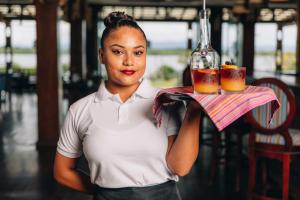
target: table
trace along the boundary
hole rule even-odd
[[[246,86],[245,90],[239,93],[231,94],[193,94],[193,87],[178,87],[163,89],[157,94],[153,107],[153,112],[154,116],[159,126],[162,120],[161,115],[162,106],[179,101],[192,100],[192,99],[198,102],[203,110],[209,117],[212,121],[218,130],[221,131],[229,125],[245,114],[249,111],[259,106],[263,105],[267,103],[271,103],[270,110],[269,112],[266,112],[266,120],[270,122],[274,113],[280,106],[280,104],[273,90],[267,87],[250,86]]]

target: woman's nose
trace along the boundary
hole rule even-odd
[[[124,65],[127,66],[132,66],[133,64],[133,59],[131,55],[127,54],[125,57],[124,61],[123,62]]]

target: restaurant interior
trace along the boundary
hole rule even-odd
[[[5,65],[0,68],[0,199],[26,199],[30,200],[71,199],[92,199],[92,196],[69,189],[57,183],[53,176],[53,167],[56,147],[62,124],[69,106],[79,99],[96,91],[101,81],[107,75],[98,60],[98,50],[103,27],[103,20],[111,11],[123,11],[133,16],[138,22],[167,23],[185,23],[187,28],[184,48],[184,68],[176,76],[176,84],[172,87],[192,85],[188,61],[192,51],[196,48],[199,37],[199,14],[203,8],[203,0],[82,0],[0,0],[0,31],[4,33],[4,45],[0,47],[0,54]],[[280,106],[278,110],[280,121],[278,126],[271,127],[262,126],[253,120],[258,113],[252,114],[247,113],[221,131],[216,128],[207,114],[201,115],[199,156],[189,174],[179,179],[178,186],[183,200],[214,199],[248,200],[253,199],[285,199],[300,200],[300,156],[300,117],[300,1],[296,0],[206,0],[206,7],[210,9],[211,46],[221,55],[221,65],[230,58],[234,60],[235,65],[246,67],[246,85],[269,86],[286,97],[277,96]],[[35,21],[36,38],[34,49],[36,64],[35,74],[20,73],[14,66],[15,49],[13,45],[14,33],[12,27],[13,22]],[[273,54],[268,55],[274,60],[274,70],[259,70],[268,66],[255,65],[257,32],[264,32],[263,28],[257,31],[257,24],[271,24],[277,28],[273,32],[275,36]],[[61,48],[58,21],[66,22],[70,27],[67,78],[60,62]],[[294,56],[287,58],[283,42],[285,26],[296,26]],[[226,31],[228,26],[235,26],[236,40],[233,50],[226,47]],[[267,135],[266,138],[261,137],[258,143],[257,131]],[[292,67],[286,69],[286,61],[292,59]],[[85,165],[86,161],[82,158],[78,164],[78,168]],[[149,40],[150,49],[154,44]],[[266,109],[259,112],[265,114]]]

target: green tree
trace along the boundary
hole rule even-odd
[[[177,77],[177,73],[175,69],[168,65],[163,65],[151,76],[152,80],[158,79],[169,80],[170,80]]]

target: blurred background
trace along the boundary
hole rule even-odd
[[[97,52],[104,27],[103,18],[113,11],[123,11],[133,16],[145,32],[148,40],[147,67],[145,77],[149,79],[153,85],[161,88],[181,86],[183,81],[183,72],[188,67],[191,51],[196,48],[199,38],[199,12],[202,8],[202,1],[161,0],[14,0],[0,0],[0,176],[0,199],[89,199],[89,196],[73,192],[56,184],[52,177],[53,158],[61,124],[70,104],[82,97],[97,90],[101,80],[106,78],[105,67],[99,64]],[[299,13],[300,3],[296,0],[209,0],[206,5],[211,11],[210,19],[211,25],[211,43],[221,56],[221,63],[231,60],[238,65],[247,67],[247,82],[266,76],[277,77],[288,84],[299,99],[300,49]],[[204,158],[187,178],[181,188],[185,199],[226,199],[245,199],[246,180],[240,192],[236,193],[230,183],[228,187],[223,183],[213,189],[207,185],[208,176],[205,170],[200,173],[199,167],[205,169],[210,167],[208,153],[204,151]],[[299,126],[300,118],[298,106],[294,126]]]

